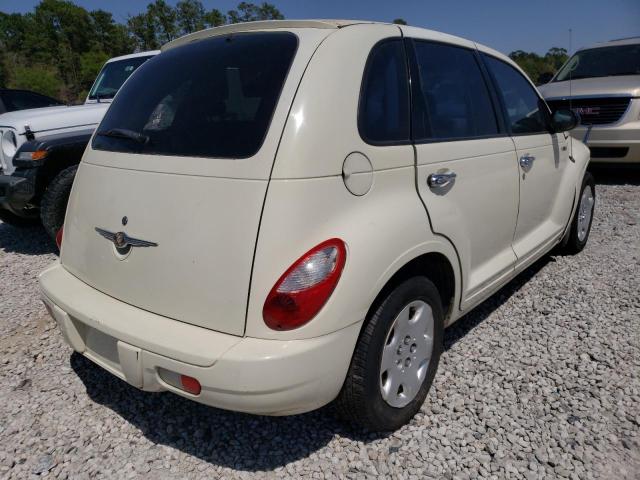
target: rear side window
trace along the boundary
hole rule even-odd
[[[26,109],[47,107],[50,106],[61,105],[58,101],[48,97],[31,92],[15,90],[16,91],[6,91],[3,95],[3,99],[8,111],[21,110]]]
[[[383,144],[408,143],[410,137],[408,72],[402,39],[385,40],[373,47],[368,59],[363,79],[358,118],[360,134],[365,141],[372,144]]]
[[[464,48],[431,42],[415,41],[414,45],[419,77],[415,102],[415,119],[414,134],[416,141],[425,140],[439,140],[484,137],[499,134],[499,128],[488,88],[474,52]]]
[[[255,33],[213,37],[171,49],[144,63],[124,85],[114,100],[94,137],[93,148],[100,150],[178,156],[230,158],[245,158],[255,155],[262,145],[298,44],[296,35],[285,32]]]
[[[506,63],[493,57],[484,55],[487,65],[497,84],[499,96],[501,95],[507,116],[507,120],[511,127],[511,133],[518,134],[547,133],[547,125],[545,112],[540,108],[544,105],[535,90],[520,72]]]

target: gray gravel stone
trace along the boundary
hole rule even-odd
[[[598,201],[590,242],[581,254],[571,257],[548,255],[448,330],[440,370],[425,404],[411,424],[388,436],[365,433],[335,421],[330,408],[299,416],[278,418],[258,417],[211,409],[167,393],[141,393],[77,355],[72,355],[38,298],[36,275],[55,258],[53,247],[39,228],[19,229],[0,224],[0,478],[19,479],[41,476],[75,479],[120,478],[176,479],[207,478],[429,478],[446,479],[507,478],[638,479],[640,464],[640,186],[625,184],[625,173],[597,185]]]

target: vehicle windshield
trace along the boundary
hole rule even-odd
[[[640,75],[640,44],[625,45],[595,48],[580,51],[573,55],[570,59],[561,69],[556,76],[553,81],[558,82],[575,79],[613,76],[634,75]]]
[[[128,77],[141,65],[152,56],[142,56],[106,63],[100,72],[89,94],[88,98],[92,100],[109,99],[113,98]]]
[[[179,156],[227,158],[248,158],[257,153],[266,135],[298,43],[295,34],[284,32],[254,32],[212,37],[167,50],[145,64],[123,87],[100,124],[92,143],[93,149],[133,153]]]

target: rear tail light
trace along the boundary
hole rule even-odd
[[[267,326],[275,330],[289,330],[297,328],[308,322],[319,312],[331,295],[340,277],[345,264],[346,256],[346,247],[342,240],[335,238],[321,243],[302,256],[281,276],[268,295],[263,308],[263,319]]]
[[[55,239],[56,244],[59,250],[61,249],[61,247],[63,239],[63,227],[61,227],[56,234]]]

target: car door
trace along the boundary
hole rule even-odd
[[[466,309],[484,298],[513,272],[516,258],[511,246],[517,219],[518,199],[518,174],[514,145],[504,130],[498,111],[498,106],[473,43],[455,45],[418,37],[416,30],[416,37],[407,41],[411,62],[413,112],[412,127],[416,151],[417,173],[417,189],[427,210],[433,231],[446,237],[455,245],[462,265],[462,295],[461,308]]]
[[[512,246],[518,258],[518,268],[523,267],[532,262],[555,241],[564,231],[572,205],[573,189],[563,186],[566,179],[569,156],[567,149],[567,138],[564,133],[550,133],[548,108],[536,90],[523,74],[511,65],[492,56],[483,54],[487,67],[495,82],[518,158],[520,193],[520,205],[517,224]]]

